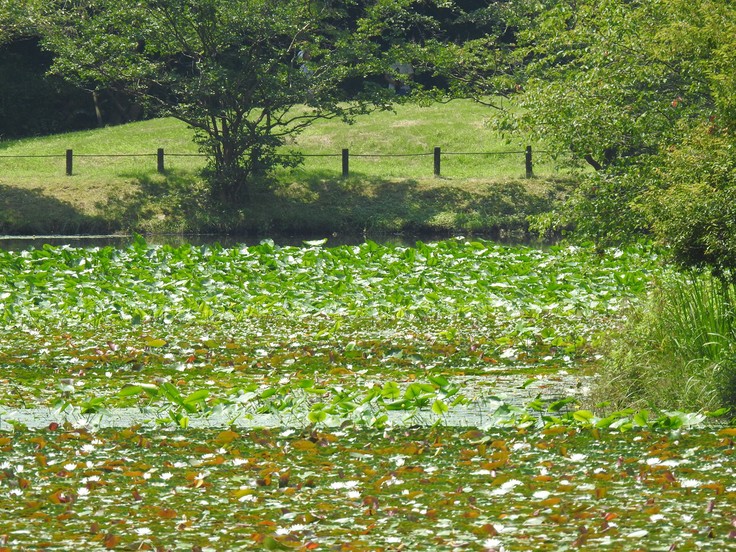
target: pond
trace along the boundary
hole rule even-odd
[[[256,245],[267,239],[280,246],[302,246],[304,242],[325,239],[319,235],[239,236],[220,234],[194,235],[157,234],[144,237],[150,245],[169,245],[175,247],[187,244],[196,246],[218,244],[224,247],[232,247],[246,245]],[[20,236],[0,235],[0,249],[15,251],[33,248],[41,248],[46,244],[57,246],[66,246],[83,248],[102,247],[109,247],[125,248],[132,244],[135,238],[133,235],[70,235]],[[393,243],[397,245],[412,245],[421,237],[398,235],[385,235],[369,237],[362,234],[342,234],[327,236],[329,246],[352,245],[363,243],[368,239],[381,243]],[[424,240],[446,239],[448,236],[422,236]]]
[[[475,401],[495,395],[512,404],[581,395],[589,369],[596,361],[593,343],[625,305],[645,290],[656,261],[646,250],[633,248],[604,258],[584,249],[512,247],[479,240],[454,239],[408,247],[388,243],[327,247],[318,241],[299,247],[278,247],[269,242],[226,249],[183,246],[154,248],[137,239],[129,247],[112,249],[32,248],[0,255],[0,362],[6,369],[3,406],[15,410],[66,404],[92,410],[139,407],[148,401],[192,407],[196,412],[253,397],[285,409],[307,395],[307,411],[320,401],[347,411],[366,399],[365,390],[379,389],[380,401],[409,401],[419,409],[432,406],[442,415],[458,391]]]
[[[359,245],[369,240],[377,243],[411,247],[418,241],[429,242],[441,241],[453,237],[446,234],[388,234],[340,233],[327,236],[308,234],[291,234],[262,236],[217,234],[192,235],[158,234],[145,236],[146,241],[152,245],[169,245],[175,247],[187,244],[196,246],[218,244],[224,247],[249,246],[256,245],[265,240],[270,240],[280,246],[302,246],[307,242],[317,241],[327,239],[326,246],[333,247],[344,245]],[[46,244],[57,246],[68,246],[77,248],[110,247],[126,248],[133,243],[135,236],[129,235],[109,234],[109,235],[0,235],[0,250],[16,251],[34,248],[41,248]],[[540,242],[524,241],[514,238],[508,240],[498,239],[490,240],[497,243],[509,245],[528,245],[542,247],[549,245]],[[485,239],[484,235],[476,235],[475,239]]]
[[[600,358],[596,344],[646,291],[661,265],[652,251],[640,246],[602,256],[582,247],[511,247],[476,239],[455,239],[407,245],[363,241],[332,247],[295,240],[299,248],[235,239],[236,247],[151,247],[138,239],[101,237],[102,242],[63,241],[87,248],[44,248],[39,240],[25,240],[0,256],[0,549],[60,549],[327,550],[418,550],[717,549],[732,547],[736,480],[732,466],[736,428],[691,430],[689,422],[673,416],[649,425],[640,411],[601,418],[581,404]],[[507,412],[520,417],[494,426]]]
[[[523,410],[535,398],[549,403],[574,397],[582,400],[589,391],[593,377],[577,373],[561,372],[529,382],[526,375],[516,374],[499,375],[495,380],[493,398],[484,393],[484,378],[476,376],[457,377],[453,381],[462,387],[464,395],[469,399],[468,403],[450,408],[440,416],[429,408],[381,411],[388,416],[386,425],[390,427],[402,426],[423,427],[438,425],[445,427],[459,427],[492,428],[499,424],[493,413],[506,404]],[[167,407],[112,408],[86,413],[79,407],[65,403],[56,408],[47,407],[29,408],[0,408],[0,430],[11,430],[14,425],[31,429],[43,429],[55,424],[69,423],[74,427],[94,429],[98,428],[144,426],[154,427],[175,424],[176,420],[171,418]],[[232,408],[206,414],[195,413],[187,417],[186,427],[197,428],[271,428],[286,427],[303,428],[311,425],[308,405],[304,404],[283,412],[260,413],[239,408]],[[347,415],[334,421],[340,423],[352,417]],[[351,419],[358,420],[356,414]]]

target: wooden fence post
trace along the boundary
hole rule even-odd
[[[342,149],[342,176],[346,178],[349,176],[349,149]]]
[[[157,153],[157,171],[162,174],[165,173],[164,156],[164,149],[162,148],[158,148]]]
[[[73,150],[71,149],[67,149],[66,152],[66,174],[67,176],[71,176],[73,172]]]
[[[525,162],[526,174],[526,178],[532,178],[533,176],[532,148],[532,146],[527,146],[526,151]]]
[[[434,176],[440,176],[441,172],[441,147],[434,147]]]

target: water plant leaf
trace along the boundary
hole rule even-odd
[[[144,342],[146,347],[157,348],[163,347],[167,344],[166,340],[162,339],[151,338],[147,338]]]
[[[408,247],[373,243],[335,247],[280,247],[271,241],[241,247],[149,246],[139,239],[130,249],[47,248],[22,252],[0,252],[0,414],[11,441],[0,441],[0,533],[12,549],[155,548],[262,548],[265,542],[292,548],[525,549],[577,546],[627,548],[622,536],[650,527],[652,516],[667,516],[636,545],[668,549],[675,539],[695,548],[694,526],[714,527],[713,545],[721,547],[732,528],[725,504],[733,487],[728,441],[734,436],[692,426],[699,418],[678,413],[651,413],[648,427],[634,421],[635,412],[620,411],[600,420],[570,403],[583,366],[596,361],[593,345],[619,318],[624,305],[637,301],[652,275],[662,270],[651,248],[629,248],[619,256],[599,255],[590,248],[527,248],[457,239]],[[6,424],[5,410],[25,406],[59,406],[36,431]],[[126,428],[97,427],[103,408],[136,413],[136,425]],[[266,430],[237,426],[275,418],[281,426]],[[67,386],[68,394],[60,397],[56,384]],[[702,505],[716,499],[710,514]]]
[[[437,398],[432,404],[432,411],[439,416],[446,415],[449,410],[447,404],[443,401]]]

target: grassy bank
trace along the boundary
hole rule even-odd
[[[508,144],[485,125],[488,109],[468,101],[428,107],[398,106],[396,112],[384,112],[362,117],[353,126],[330,120],[317,125],[287,146],[308,155],[302,168],[276,173],[274,181],[255,186],[241,209],[212,203],[199,173],[205,161],[198,153],[187,127],[174,119],[161,119],[90,131],[0,143],[0,233],[15,234],[114,232],[118,231],[195,233],[204,232],[255,233],[303,232],[316,233],[473,232],[493,235],[524,232],[526,215],[547,210],[552,200],[564,192],[565,181],[536,145],[535,179],[524,179],[524,144]],[[489,155],[445,155],[442,159],[442,177],[433,176],[432,156],[402,157],[361,157],[370,154],[429,154],[436,145],[449,154],[493,152]],[[342,179],[340,153],[344,147],[351,151],[350,177]],[[75,156],[73,176],[65,176],[64,151],[74,149]],[[156,148],[166,150],[166,174],[156,172]],[[517,152],[498,156],[501,151]]]

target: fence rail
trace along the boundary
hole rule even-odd
[[[533,151],[531,146],[527,146],[525,150],[515,151],[473,152],[443,152],[440,147],[435,147],[432,152],[383,154],[359,153],[352,153],[346,148],[342,149],[341,153],[311,154],[300,154],[296,153],[283,155],[299,155],[303,157],[339,157],[342,161],[342,177],[349,177],[350,158],[415,157],[433,156],[433,171],[435,176],[441,176],[441,161],[443,156],[470,156],[525,155],[525,173],[527,178],[533,177]],[[194,153],[166,153],[163,148],[158,148],[157,153],[123,154],[82,154],[76,153],[71,149],[67,149],[65,154],[23,155],[0,155],[0,159],[5,158],[65,158],[66,166],[66,175],[71,177],[74,173],[74,158],[110,158],[155,157],[157,161],[157,171],[162,174],[166,172],[165,157],[206,157],[206,154]]]

